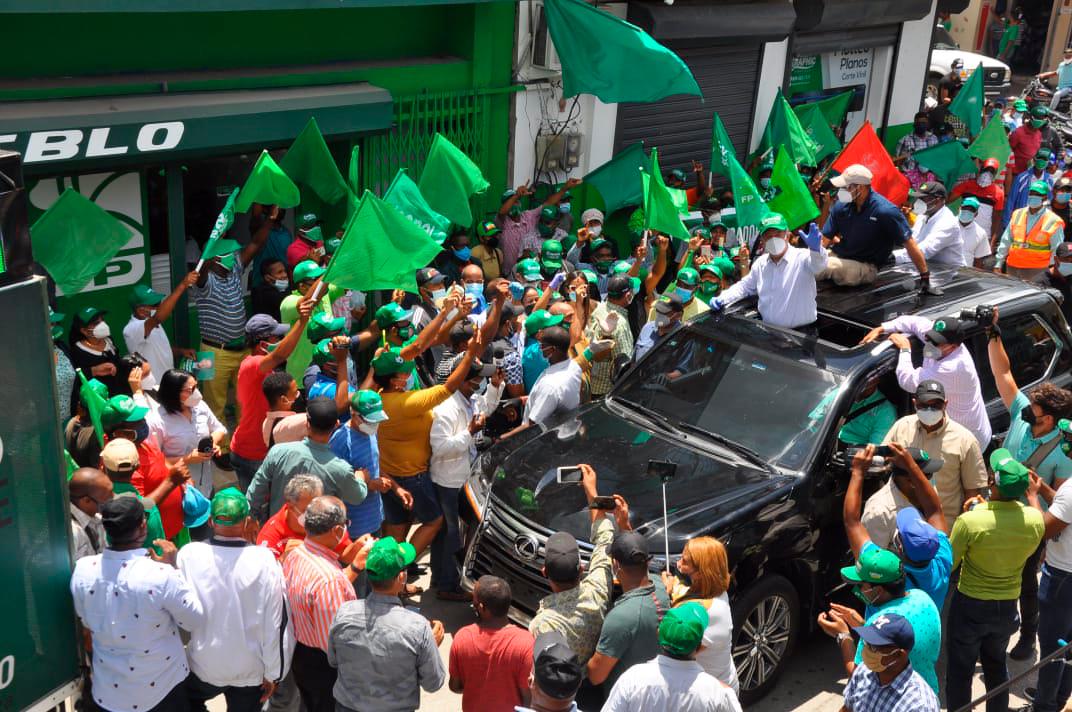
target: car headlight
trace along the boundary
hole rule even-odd
[[[1008,84],[1011,80],[1011,69],[1006,69],[1004,73],[1004,79],[1003,81]]]

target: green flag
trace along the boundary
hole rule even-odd
[[[941,143],[931,147],[914,152],[911,157],[922,167],[932,172],[950,191],[960,177],[975,173],[975,166],[968,152],[960,142],[955,140]]]
[[[398,210],[366,190],[362,196],[339,246],[328,265],[322,280],[334,286],[361,291],[401,289],[417,294],[416,270],[426,265],[441,252],[441,248],[426,232],[402,215]]]
[[[1012,152],[1005,129],[1000,118],[994,117],[982,130],[967,151],[970,156],[984,161],[989,158],[997,159],[1000,164],[999,173],[1003,170]]]
[[[811,102],[793,107],[803,124],[803,111],[819,110],[823,114],[829,127],[833,129],[841,126],[843,122],[854,97],[854,90],[849,90],[816,102]]]
[[[398,171],[390,186],[383,196],[383,200],[394,207],[403,215],[423,230],[441,245],[446,238],[450,229],[450,220],[432,210],[422,195],[416,183],[411,179],[404,168]]]
[[[108,263],[132,237],[131,230],[98,205],[71,188],[67,188],[59,197],[37,220],[30,229],[31,241],[34,258],[45,268],[65,295],[71,295],[81,291]]]
[[[948,110],[962,121],[972,137],[979,135],[982,128],[982,114],[984,103],[983,66],[981,62],[972,73],[949,105]]]
[[[214,256],[213,246],[227,233],[233,224],[235,215],[235,203],[240,190],[236,187],[231,193],[221,211],[218,215],[208,239],[205,244],[202,256],[195,267],[195,271],[200,271],[204,261]]]
[[[583,179],[584,183],[595,188],[603,198],[607,216],[621,208],[632,205],[640,205],[643,200],[643,191],[639,171],[648,167],[649,161],[644,151],[643,142],[637,141],[619,152],[608,161],[588,174]]]
[[[352,148],[348,168],[348,183],[354,197],[359,193],[359,145],[355,144]]]
[[[659,166],[657,149],[653,148],[651,152],[651,161],[649,170],[641,175],[644,197],[644,228],[652,230],[687,241],[690,235],[680,218],[678,209],[664,182]]]
[[[264,205],[275,205],[281,208],[293,208],[301,203],[300,191],[295,184],[272,158],[267,150],[263,150],[239,194],[235,202],[235,211],[246,213],[254,202]]]
[[[309,192],[313,193],[322,203],[333,204],[346,198],[348,188],[342,177],[321,133],[314,117],[310,117],[306,125],[296,138],[278,166],[301,190],[302,205],[306,204]]]
[[[794,163],[812,166],[817,165],[815,154],[816,146],[802,126],[798,118],[779,89],[770,113],[759,145],[754,155],[762,154],[773,147],[781,145],[785,147]]]
[[[686,215],[689,213],[689,208],[688,197],[686,191],[681,189],[666,187],[666,189],[679,214]]]
[[[593,94],[605,103],[632,102],[654,102],[670,96],[685,94],[703,96],[700,89],[687,65],[678,55],[653,39],[648,33],[602,9],[581,0],[545,0],[544,9],[548,29],[562,65],[563,96],[568,97],[583,93]]]
[[[730,166],[730,177],[738,230],[748,226],[758,227],[762,221],[769,213],[768,209],[751,178],[736,159],[731,157]]]
[[[88,381],[81,369],[76,369],[81,382],[80,391],[80,398],[84,403],[94,429],[99,444],[103,449],[104,443],[104,430],[102,424],[101,416],[107,405],[108,391],[106,386],[95,378]]]
[[[819,163],[828,156],[836,154],[841,148],[841,144],[832,130],[826,117],[815,103],[801,107],[796,107],[796,112],[801,123],[808,135],[816,145],[815,158]],[[799,111],[802,107],[805,111]]]
[[[818,217],[820,212],[805,182],[784,148],[779,147],[771,177],[771,183],[775,190],[775,194],[767,203],[768,208],[783,215],[791,229],[802,226]]]
[[[727,131],[717,111],[713,117],[711,171],[726,178],[730,176],[728,157],[736,158],[736,153]]]
[[[469,202],[470,195],[486,190],[489,184],[484,178],[478,166],[463,152],[441,134],[437,133],[427,157],[419,183],[419,190],[431,208],[454,223],[467,228],[474,223]]]

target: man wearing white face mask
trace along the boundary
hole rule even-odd
[[[399,489],[396,481],[380,472],[379,448],[376,434],[380,424],[389,418],[384,412],[380,395],[373,390],[359,390],[350,399],[351,417],[349,423],[336,429],[329,440],[329,446],[336,457],[343,459],[356,471],[363,473],[367,486],[367,497],[359,504],[345,504],[349,520],[348,533],[355,539],[363,535],[378,532],[385,516],[381,494]]]
[[[639,360],[651,349],[654,343],[670,332],[683,319],[684,305],[679,296],[675,294],[671,294],[656,301],[653,308],[654,312],[654,318],[648,321],[640,330],[634,348],[634,360]]]
[[[982,164],[976,176],[962,181],[955,185],[950,195],[951,201],[961,197],[973,197],[979,202],[976,221],[986,234],[991,242],[995,242],[1000,233],[1001,220],[994,220],[995,213],[1001,215],[1005,207],[1005,192],[1003,186],[996,178],[1001,171],[1001,165],[997,158],[988,158]]]
[[[167,297],[142,284],[136,285],[131,292],[129,299],[132,310],[132,317],[123,330],[123,336],[128,352],[141,353],[150,365],[150,374],[163,374],[175,366],[175,355],[196,358],[196,352],[191,349],[173,348],[161,324],[170,317],[182,294],[198,280],[197,272],[190,272]],[[151,382],[143,382],[143,388],[155,389],[156,377],[151,375]]]
[[[934,181],[923,183],[909,194],[916,220],[912,230],[912,235],[928,264],[933,263],[960,266],[967,265],[963,257],[963,250],[957,218],[946,207],[946,188],[942,183]],[[907,264],[913,260],[905,249],[899,249],[892,252],[896,264]]]
[[[817,319],[816,294],[816,276],[827,268],[827,250],[821,245],[817,227],[812,222],[808,235],[801,235],[808,248],[791,247],[787,239],[788,227],[784,216],[772,212],[760,225],[764,253],[755,261],[748,275],[711,301],[711,309],[720,310],[746,297],[758,295],[758,308],[763,321],[779,326],[797,329],[812,329]]]
[[[989,237],[976,220],[980,207],[980,202],[975,198],[970,196],[964,198],[961,204],[957,219],[963,253],[964,265],[983,269],[983,260],[992,254]]]

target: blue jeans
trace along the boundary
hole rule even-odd
[[[245,494],[263,460],[250,460],[240,457],[232,451],[229,455],[230,460],[235,472],[238,482],[238,488]]]
[[[1052,568],[1044,563],[1039,591],[1040,622],[1039,633],[1040,657],[1045,657],[1059,648],[1058,638],[1068,640],[1072,635],[1072,573]],[[1062,656],[1039,669],[1037,691],[1033,708],[1038,712],[1055,712],[1064,708],[1072,693],[1072,676]]]
[[[1060,88],[1055,91],[1050,104],[1050,109],[1057,111],[1060,102],[1064,96],[1072,94],[1072,87],[1068,87],[1064,88]]]
[[[956,710],[968,704],[972,698],[971,688],[976,662],[981,662],[985,686],[988,691],[1007,681],[1008,675],[1006,652],[1011,635],[1019,628],[1018,599],[996,601],[974,599],[958,591],[952,597],[946,631],[948,638],[948,660],[946,676],[946,696],[948,710]],[[987,701],[986,712],[1008,712],[1009,694],[1007,690]]]
[[[439,504],[445,520],[430,547],[431,585],[435,590],[448,591],[460,588],[460,573],[455,556],[462,545],[460,531],[459,508],[459,498],[462,488],[450,488],[434,484]]]

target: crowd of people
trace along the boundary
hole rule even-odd
[[[422,693],[449,685],[464,710],[570,710],[580,704],[611,710],[739,710],[729,598],[732,564],[722,543],[708,536],[689,540],[673,572],[651,575],[647,537],[632,531],[627,501],[615,494],[613,510],[591,507],[591,557],[583,566],[576,538],[560,531],[546,541],[543,572],[550,590],[526,630],[508,622],[512,596],[508,581],[490,575],[462,588],[464,486],[479,450],[558,420],[610,392],[617,375],[683,322],[755,297],[760,318],[775,326],[816,334],[818,284],[868,285],[886,265],[912,263],[923,291],[931,291],[929,265],[978,266],[1068,291],[1072,250],[1064,240],[1072,178],[1062,176],[1064,149],[1046,149],[1046,108],[1011,107],[1011,156],[984,156],[950,191],[911,156],[956,134],[930,112],[919,114],[894,159],[912,183],[908,205],[895,205],[873,188],[870,169],[853,164],[827,182],[825,166],[803,166],[822,216],[806,226],[771,212],[753,235],[736,227],[733,192],[716,193],[697,163],[695,188],[680,169],[667,174],[666,185],[684,191],[694,211],[687,241],[644,230],[612,237],[598,208],[571,213],[573,178],[538,201],[527,184],[503,194],[495,215],[449,235],[437,260],[415,272],[417,292],[360,293],[323,282],[339,237],[325,239],[317,215],[300,215],[292,236],[279,207],[254,205],[247,241],[230,235],[208,244],[202,264],[165,295],[141,285],[131,290],[122,347],[113,340],[105,312],[88,305],[73,316],[66,344],[61,341],[63,314],[51,314],[66,448],[76,565],[70,588],[85,635],[86,707],[126,712],[202,709],[220,693],[232,710],[416,710]],[[842,571],[865,609],[833,603],[817,624],[837,640],[847,673],[846,710],[937,710],[940,691],[952,710],[968,703],[976,661],[990,690],[1008,679],[1004,651],[1018,627],[1014,659],[1049,653],[1072,634],[1063,579],[1072,575],[1072,552],[1057,535],[1072,519],[1072,491],[1060,489],[1072,469],[1061,432],[1072,415],[1072,394],[1048,382],[1023,393],[1013,379],[996,316],[988,329],[990,369],[1013,424],[996,450],[975,364],[964,346],[970,331],[956,320],[901,316],[877,327],[864,342],[887,338],[900,353],[896,381],[914,397],[915,414],[900,418],[876,386],[865,393],[840,438],[858,449],[844,506],[845,529],[856,563]],[[477,621],[455,633],[446,666],[438,653],[446,631],[408,602],[423,595],[471,605]],[[1044,712],[1062,709],[1072,684],[1061,660],[1042,668],[1033,705]],[[197,307],[200,342],[196,350],[174,347],[163,327],[185,294]],[[863,502],[864,474],[889,467],[889,482]],[[598,495],[597,472],[581,464],[583,491],[591,504]],[[427,595],[416,583],[426,551],[432,580]],[[911,337],[924,343],[922,367],[913,366]],[[1007,709],[1006,691],[988,702],[988,710]]]

